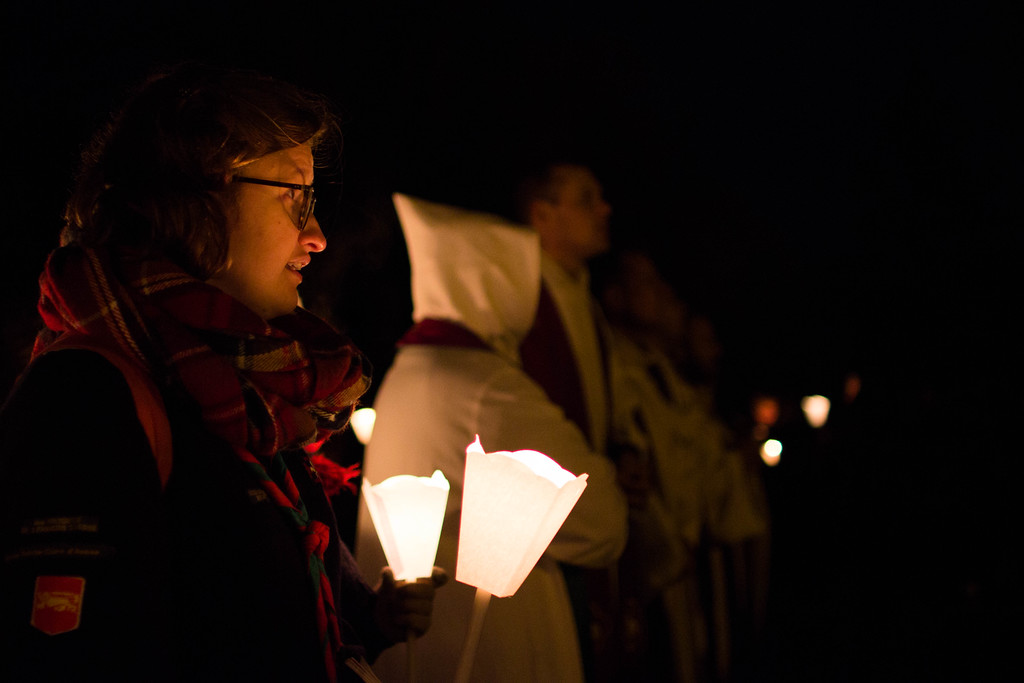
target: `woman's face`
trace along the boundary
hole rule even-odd
[[[302,282],[300,270],[310,263],[310,253],[323,251],[326,247],[326,240],[315,217],[311,216],[301,232],[296,228],[305,196],[301,190],[238,182],[233,185],[234,197],[227,202],[228,257],[225,266],[208,281],[234,297],[266,319],[291,313],[298,304],[297,286]],[[266,180],[300,184],[313,184],[313,160],[309,145],[301,145],[270,154],[244,167],[238,175]]]

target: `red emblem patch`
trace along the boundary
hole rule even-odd
[[[30,621],[32,626],[49,635],[55,635],[77,629],[79,625],[85,584],[85,579],[81,577],[59,576],[38,576],[36,579],[32,613]]]

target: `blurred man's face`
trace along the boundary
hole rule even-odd
[[[585,167],[573,166],[565,166],[555,169],[551,200],[542,202],[541,218],[536,226],[541,235],[542,242],[548,251],[581,262],[608,250],[610,245],[609,222],[612,207],[604,200],[602,187],[592,172]]]

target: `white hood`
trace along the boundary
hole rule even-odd
[[[518,363],[518,345],[532,325],[536,312],[541,278],[539,237],[535,231],[498,216],[425,201],[396,193],[393,199],[405,236],[410,260],[414,322],[429,318],[457,322],[472,331],[502,355]]]

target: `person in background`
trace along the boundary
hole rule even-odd
[[[591,292],[589,262],[609,249],[611,205],[606,201],[601,183],[589,166],[572,161],[556,161],[539,166],[520,179],[515,198],[517,217],[540,235],[542,283],[536,320],[520,346],[524,370],[583,432],[592,450],[616,463],[620,484],[633,507],[642,506],[648,488],[633,445],[620,442],[612,429],[612,400],[610,384],[615,364],[603,315]],[[622,607],[619,603],[617,567],[590,570],[566,563],[561,566],[571,591],[588,681],[594,683],[613,678],[623,662]]]
[[[608,363],[605,334],[599,309],[590,291],[588,261],[609,249],[611,207],[604,198],[602,186],[588,167],[570,163],[553,163],[522,179],[517,195],[517,209],[521,220],[536,230],[540,238],[542,283],[536,319],[521,346],[524,368],[582,430],[595,452],[604,453],[608,445],[611,408],[608,390]]]
[[[514,596],[490,600],[469,680],[495,682],[545,681],[582,682],[582,662],[570,600],[559,562],[590,568],[606,567],[618,558],[627,539],[627,506],[611,462],[591,449],[583,433],[521,368],[518,346],[534,320],[540,283],[540,245],[536,232],[502,218],[396,194],[394,201],[409,250],[414,324],[400,340],[395,359],[385,375],[375,401],[376,421],[364,457],[364,478],[375,484],[395,475],[429,476],[439,469],[451,484],[436,563],[450,567],[457,555],[466,447],[478,436],[487,452],[530,449],[544,452],[573,474],[588,474],[587,487],[547,549]],[[474,588],[456,582],[435,605],[434,627],[417,645],[416,678],[425,681],[454,681],[473,610]],[[377,570],[384,553],[365,505],[360,512],[356,557],[367,575]],[[405,662],[399,647],[380,657],[374,669],[384,680],[404,680]]]
[[[708,333],[705,317],[696,317],[663,276],[652,256],[639,248],[619,248],[596,266],[595,282],[612,328],[620,370],[614,381],[617,428],[629,432],[642,445],[653,488],[643,517],[638,515],[622,560],[624,589],[641,601],[642,627],[649,635],[644,663],[658,680],[689,682],[731,680],[737,676],[735,654],[740,636],[746,645],[748,613],[740,624],[733,608],[750,599],[750,592],[764,578],[765,566],[746,563],[745,545],[768,537],[767,509],[756,476],[712,402],[712,387],[680,367],[683,358],[689,367],[702,366],[701,379],[715,376],[722,349]]]
[[[40,277],[39,311],[44,325],[35,340],[33,358],[0,412],[0,518],[4,561],[0,568],[0,616],[4,632],[0,669],[2,680],[291,681],[361,680],[379,651],[428,629],[434,591],[447,577],[439,570],[431,582],[398,586],[387,569],[376,591],[366,584],[336,532],[336,520],[308,457],[326,438],[344,428],[369,379],[361,353],[327,324],[297,306],[302,272],[327,245],[314,212],[314,161],[337,142],[337,127],[324,98],[250,71],[186,64],[147,78],[87,149],[66,210],[66,226]]]

